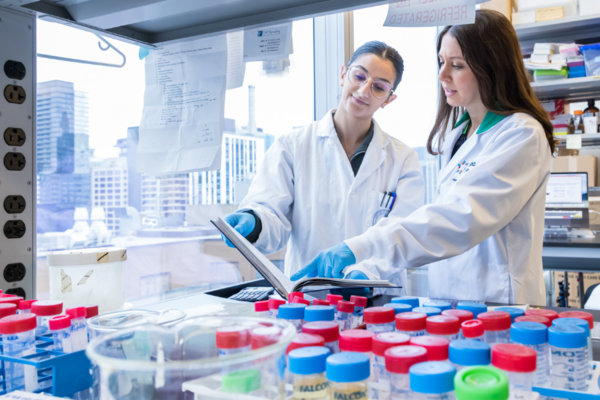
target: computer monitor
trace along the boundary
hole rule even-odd
[[[589,228],[588,176],[586,172],[574,172],[572,173],[551,173],[547,186],[546,191],[545,225],[555,227]]]

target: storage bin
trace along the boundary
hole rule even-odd
[[[65,309],[91,305],[98,305],[100,314],[121,308],[124,304],[125,268],[127,257],[127,251],[123,248],[103,248],[99,249],[91,249],[73,250],[49,253],[47,257],[47,263],[49,267],[50,300],[62,301]]]
[[[583,46],[580,49],[584,57],[584,61],[586,69],[586,75],[589,77],[593,76],[600,75],[600,43],[596,43],[598,44],[594,44]]]

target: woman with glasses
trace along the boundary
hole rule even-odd
[[[273,253],[287,246],[285,261],[285,273],[289,277],[306,264],[322,250],[349,238],[363,233],[381,219],[388,216],[405,217],[424,204],[424,183],[416,151],[382,131],[372,117],[375,112],[386,107],[396,99],[395,91],[402,78],[403,60],[396,50],[381,42],[368,42],[355,51],[348,64],[341,69],[340,84],[343,89],[338,108],[330,111],[320,120],[279,137],[267,153],[238,211],[225,217],[226,221],[264,253]],[[348,269],[344,277],[352,279],[386,279],[404,288],[404,272],[383,264],[380,260],[372,259]],[[225,238],[228,245],[233,245]]]
[[[428,151],[433,154],[442,154],[436,201],[422,207],[406,218],[387,218],[364,234],[323,252],[292,280],[317,270],[334,276],[356,262],[374,257],[383,257],[399,269],[429,265],[429,297],[440,299],[470,300],[500,303],[546,305],[542,265],[546,186],[549,178],[551,157],[554,151],[553,126],[529,84],[517,36],[510,21],[501,14],[490,10],[478,10],[474,24],[447,27],[439,33],[437,45],[439,63],[440,99],[437,116],[428,141]]]

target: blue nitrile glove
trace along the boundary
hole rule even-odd
[[[348,246],[342,242],[341,244],[322,251],[307,265],[292,276],[290,280],[296,281],[316,270],[319,277],[343,279],[343,270],[348,266],[356,263],[356,258]]]
[[[255,229],[256,223],[256,217],[249,213],[241,213],[238,212],[226,215],[223,219],[230,225],[239,233],[246,238]],[[222,234],[222,238],[229,247],[236,247]]]
[[[372,288],[366,287],[356,288],[333,289],[330,291],[331,293],[341,295],[345,298],[349,298],[351,296],[359,296],[366,297],[372,290]],[[368,276],[363,272],[358,270],[354,270],[349,273],[345,276],[345,279],[365,280],[369,280]]]

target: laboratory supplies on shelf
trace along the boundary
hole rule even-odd
[[[281,305],[288,303],[284,300],[276,299],[270,299],[268,300],[269,312],[269,317],[272,318],[277,318],[278,316],[278,310]]]
[[[583,55],[586,71],[587,76],[593,76],[600,75],[600,43],[596,43],[579,47]]]
[[[395,316],[395,323],[396,331],[399,332],[404,333],[412,337],[420,336],[424,336],[426,333],[426,325],[427,315],[423,313],[411,312],[399,314]]]
[[[352,295],[349,300],[355,304],[354,314],[351,325],[352,330],[363,323],[363,314],[365,307],[366,309],[368,299],[365,297]]]
[[[588,375],[589,365],[588,358],[586,353],[587,345],[587,339],[585,330],[579,326],[571,325],[555,325],[548,328],[548,337],[551,350],[551,363],[552,367],[551,386],[555,388],[582,391],[586,389],[586,380]]]
[[[456,308],[457,309],[462,310],[466,310],[472,312],[475,319],[476,319],[478,315],[484,312],[487,312],[488,310],[486,305],[482,303],[474,302],[458,302]]]
[[[456,374],[456,369],[451,363],[443,362],[428,361],[411,366],[409,372],[410,387],[413,392],[427,396],[418,397],[419,399],[436,400],[441,400],[454,399],[454,378]]]
[[[342,331],[350,329],[352,324],[352,317],[354,312],[355,306],[353,302],[341,300],[337,302],[337,309],[335,315],[335,320],[339,325]]]
[[[549,360],[550,356],[548,340],[548,329],[545,325],[535,322],[516,322],[511,327],[511,339],[512,343],[520,344],[534,350],[537,353],[536,368],[533,381],[533,386],[547,386],[550,380],[550,367]]]
[[[304,319],[306,304],[290,303],[287,304],[280,304],[278,311],[278,316],[277,318],[286,320],[296,327],[297,332],[302,332],[302,327],[304,323]]]
[[[372,307],[364,310],[363,315],[364,322],[366,323],[366,329],[373,332],[377,333],[386,332],[393,332],[395,329],[395,314],[393,309],[388,307]]]
[[[332,321],[318,321],[316,322],[307,322],[303,327],[302,332],[321,336],[325,341],[325,347],[329,348],[332,354],[340,353],[339,344],[339,335],[340,333],[338,324]]]
[[[464,339],[452,341],[449,345],[449,360],[455,367],[459,371],[466,367],[479,366],[488,366],[491,362],[491,346],[484,342],[475,340]]]
[[[326,375],[329,382],[331,399],[368,399],[368,380],[370,376],[370,361],[367,355],[359,353],[346,352],[332,355],[327,358]]]
[[[413,312],[423,313],[427,315],[428,317],[432,316],[441,315],[441,310],[437,308],[433,307],[429,307],[421,306],[423,307],[419,307],[413,308]]]
[[[420,346],[426,348],[428,355],[428,361],[448,361],[449,355],[449,344],[450,342],[446,339],[440,337],[428,336],[422,336],[418,337],[412,337],[410,341],[410,345]]]
[[[428,335],[440,337],[444,338],[450,341],[459,339],[460,333],[460,322],[457,317],[440,315],[436,315],[427,318],[426,323],[426,330]]]
[[[308,347],[294,350],[288,354],[289,364],[289,368],[292,378],[293,391],[292,394],[294,399],[302,399],[329,400],[329,383],[325,374],[326,368],[326,360],[331,354],[328,348],[322,347]]]
[[[409,370],[413,365],[425,362],[427,362],[427,350],[423,347],[407,345],[403,346],[390,348],[385,351],[385,362],[386,370],[390,378],[390,391],[392,399],[409,399],[414,394],[410,388]]]
[[[484,334],[484,341],[492,346],[498,343],[510,343],[510,329],[512,321],[510,314],[500,311],[490,311],[478,315],[477,319],[483,322]]]
[[[48,329],[48,320],[55,316],[62,314],[63,310],[63,303],[59,301],[53,301],[38,301],[32,304],[31,309],[31,313],[37,315],[37,322],[36,335],[41,335],[45,333]]]
[[[494,310],[495,311],[502,311],[506,312],[510,314],[511,320],[514,324],[515,319],[518,317],[525,315],[525,311],[519,308],[513,307],[499,307]]]
[[[269,301],[267,300],[262,300],[264,301],[259,301],[254,303],[255,312],[255,316],[257,317],[261,317],[265,318],[268,317],[269,311]]]
[[[500,370],[493,367],[484,366],[482,367],[476,367],[460,370],[456,375],[454,381],[455,395],[457,400],[507,400],[509,397],[509,382],[506,374]]]
[[[485,333],[483,326],[483,322],[479,320],[470,320],[462,323],[461,325],[462,335],[467,339],[475,340],[484,341]]]
[[[49,333],[51,334],[54,346],[53,347],[54,350],[69,353],[73,352],[73,348],[71,330],[71,317],[67,315],[61,315],[51,318],[49,321]]]
[[[517,398],[527,399],[532,395],[533,377],[536,367],[537,354],[534,350],[519,344],[511,344],[501,343],[492,346],[492,365],[501,370],[507,375],[509,381],[510,393]]]
[[[305,308],[304,314],[304,318],[305,322],[328,321],[334,321],[335,317],[335,307],[327,305],[313,305]]]
[[[431,300],[427,300],[423,305],[423,307],[428,307],[440,309],[442,311],[449,310],[453,309],[451,303],[445,301]]]
[[[411,305],[411,307],[415,308],[420,306],[420,302],[418,297],[404,296],[402,297],[398,297],[391,300],[392,303],[400,303],[407,304]]]

